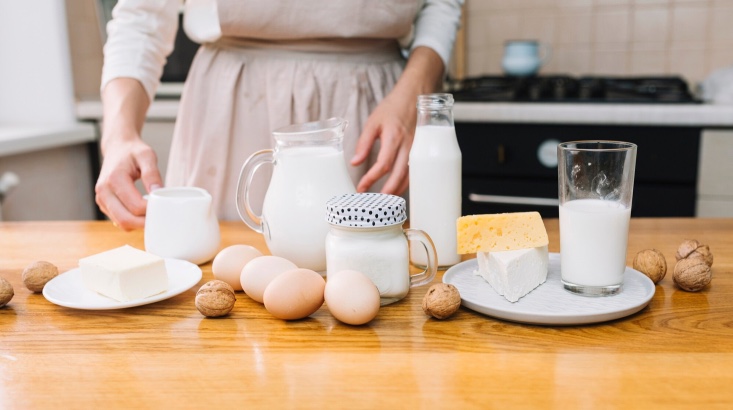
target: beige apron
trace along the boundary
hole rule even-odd
[[[185,84],[171,148],[166,178],[166,186],[197,186],[207,189],[213,196],[219,218],[223,220],[238,219],[235,203],[236,184],[242,164],[255,151],[273,147],[272,130],[287,125],[338,116],[349,120],[344,142],[346,162],[353,156],[357,140],[369,115],[396,83],[404,63],[396,39],[410,32],[418,7],[418,0],[311,0],[305,1],[269,0],[240,1],[236,0],[219,0],[217,4],[223,37],[218,43],[203,45],[196,56]],[[376,146],[369,162],[357,167],[348,166],[355,184],[376,158]],[[253,204],[261,203],[266,189],[266,175],[261,184],[255,184]]]

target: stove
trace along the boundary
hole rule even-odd
[[[700,103],[690,92],[687,82],[682,78],[673,76],[663,77],[606,77],[594,76],[574,77],[561,75],[521,77],[495,76],[485,76],[447,81],[448,92],[452,93],[456,101],[517,102],[595,103]]]
[[[558,218],[556,146],[561,142],[577,140],[600,139],[625,141],[637,144],[638,148],[632,213],[633,217],[694,216],[701,128],[676,126],[646,126],[615,124],[551,124],[479,121],[462,122],[456,120],[455,126],[463,157],[462,171],[463,177],[463,214],[539,211],[543,217]],[[467,104],[478,102],[625,104],[684,104],[697,103],[684,79],[677,77],[601,77],[542,76],[524,78],[491,76],[483,76],[448,82],[447,91],[453,94],[455,101]]]

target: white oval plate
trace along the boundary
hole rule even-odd
[[[571,325],[595,323],[618,319],[640,311],[648,304],[655,292],[655,285],[650,279],[640,272],[626,266],[623,289],[618,295],[599,297],[588,297],[576,295],[565,290],[561,281],[559,253],[550,253],[547,281],[514,303],[510,302],[496,292],[487,281],[477,274],[478,265],[476,259],[462,262],[448,269],[443,277],[443,282],[456,286],[460,293],[463,306],[480,313],[505,320],[531,324],[552,325]]]
[[[196,265],[184,260],[165,258],[165,262],[168,275],[168,288],[165,292],[146,298],[122,302],[117,301],[90,290],[82,283],[81,272],[79,268],[72,269],[59,275],[47,283],[43,290],[43,295],[48,301],[61,306],[72,308],[88,310],[106,310],[127,308],[149,304],[167,299],[182,293],[194,286],[201,280],[202,270]]]

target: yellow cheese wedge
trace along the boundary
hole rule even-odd
[[[457,221],[457,253],[462,254],[481,252],[491,252],[515,250],[547,246],[549,242],[545,227],[538,212],[513,213],[474,215],[460,217]]]

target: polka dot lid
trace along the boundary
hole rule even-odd
[[[331,225],[350,227],[376,227],[402,224],[406,219],[406,204],[404,199],[393,195],[374,193],[356,193],[336,196],[326,202],[326,219]]]

